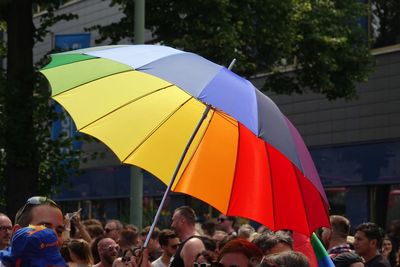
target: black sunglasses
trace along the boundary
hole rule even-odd
[[[180,245],[181,244],[177,244],[169,246],[173,249],[177,249]]]
[[[228,219],[226,218],[217,218],[217,221],[219,222],[223,222]]]
[[[60,207],[51,199],[46,197],[40,196],[35,196],[30,198],[29,198],[21,210],[21,211],[18,215],[17,221],[21,216],[27,209],[27,207],[37,205],[45,204],[49,204],[60,209]]]

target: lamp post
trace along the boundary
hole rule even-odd
[[[130,222],[140,228],[142,228],[143,208],[143,174],[140,168],[133,166],[131,167],[130,184]],[[134,25],[134,44],[144,44],[145,5],[145,0],[135,0]]]

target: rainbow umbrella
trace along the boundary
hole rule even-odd
[[[49,81],[52,89],[52,98],[62,105],[72,117],[79,131],[93,136],[105,143],[123,163],[133,164],[147,170],[168,185],[167,191],[186,193],[208,203],[226,215],[246,217],[265,225],[271,229],[291,229],[310,236],[315,229],[321,226],[329,226],[328,203],[318,175],[309,153],[298,132],[272,101],[249,82],[226,68],[211,62],[198,55],[163,46],[149,45],[122,45],[90,48],[52,55],[52,61],[41,71]]]

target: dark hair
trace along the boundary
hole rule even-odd
[[[92,243],[90,248],[92,253],[94,265],[95,264],[99,262],[100,262],[100,257],[98,251],[98,244],[101,240],[105,238],[105,236],[104,235],[96,237]]]
[[[89,243],[82,239],[72,239],[68,244],[68,248],[70,252],[71,254],[71,252],[86,263],[87,264],[93,264],[93,259]]]
[[[176,209],[175,212],[178,212],[179,215],[185,218],[188,223],[192,225],[195,225],[196,221],[196,216],[195,212],[191,207],[187,206],[181,206]]]
[[[204,232],[210,236],[213,236],[216,230],[216,222],[213,220],[206,220],[206,221],[202,223],[201,227]]]
[[[373,239],[377,240],[377,248],[380,248],[382,244],[383,236],[383,231],[379,226],[374,223],[370,222],[366,222],[368,223],[363,223],[359,225],[356,229],[356,233],[358,231],[360,231],[364,233],[368,240],[373,240]]]
[[[120,233],[120,238],[119,242],[122,244],[125,244],[130,246],[135,245],[136,245],[138,238],[138,233],[130,229],[122,229]]]
[[[211,251],[215,251],[217,247],[216,241],[210,238],[205,236],[201,236],[200,238],[204,245],[205,249]]]
[[[104,235],[104,230],[102,226],[97,224],[89,224],[91,225],[87,225],[86,228],[87,232],[88,232],[92,239],[96,238],[96,237]]]
[[[169,241],[169,239],[177,238],[177,236],[175,232],[169,229],[165,229],[161,231],[158,237],[159,241],[159,244],[162,246],[167,246]]]
[[[158,238],[160,233],[160,229],[156,227],[153,230],[152,234],[151,232],[151,239],[156,239]],[[142,236],[146,236],[149,232],[151,227],[149,226],[148,226],[143,229],[142,228],[141,234]]]
[[[275,254],[272,254],[266,257],[266,260],[272,261],[272,262],[277,264],[278,266],[293,267],[310,267],[310,263],[308,259],[305,255],[300,252],[296,251],[286,251],[284,252],[279,253]]]
[[[347,238],[350,232],[351,224],[350,226],[350,221],[346,218],[342,216],[338,215],[334,215],[330,216],[330,222],[332,227],[332,231],[334,235],[339,237],[342,238]]]
[[[293,248],[293,241],[292,237],[288,234],[284,232],[280,231],[276,232],[266,233],[264,233],[254,239],[253,242],[255,244],[265,253],[269,250],[276,246],[278,244],[282,243],[286,244],[291,248]]]
[[[363,259],[355,253],[353,252],[345,252],[337,255],[333,260],[335,267],[347,267],[354,263],[359,262],[363,262]]]

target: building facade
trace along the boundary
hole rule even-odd
[[[400,219],[400,41],[372,50],[376,63],[375,70],[366,82],[357,85],[358,98],[353,100],[343,100],[329,101],[320,95],[310,94],[285,96],[267,93],[298,129],[309,148],[330,201],[332,214],[342,214],[348,217],[354,225],[367,221],[374,221],[385,227],[392,219]],[[129,166],[122,166],[111,152],[104,145],[97,143],[81,144],[84,153],[100,152],[106,156],[95,161],[89,161],[80,165],[85,171],[83,175],[78,177],[71,177],[70,181],[73,187],[66,187],[55,198],[68,209],[73,210],[79,206],[84,208],[85,216],[101,218],[128,218],[130,176],[132,171]],[[80,48],[85,42],[92,46],[96,45],[94,41],[99,35],[95,32],[85,33],[85,29],[98,24],[105,25],[119,20],[123,15],[118,7],[109,7],[110,1],[94,0],[67,1],[59,12],[79,14],[79,20],[59,23],[51,29],[52,34],[34,47],[35,61],[39,59],[66,39],[66,44],[70,48]],[[152,218],[165,186],[154,177],[144,172],[144,200],[145,220]],[[210,212],[210,208],[206,207],[197,201],[181,195],[172,195],[169,209],[189,201],[200,210],[200,214]],[[264,78],[260,76],[253,79],[254,84],[260,87]],[[73,134],[72,121],[64,122],[69,128],[63,129]],[[164,215],[168,218],[170,210],[166,209]],[[36,19],[41,18],[38,12]]]

